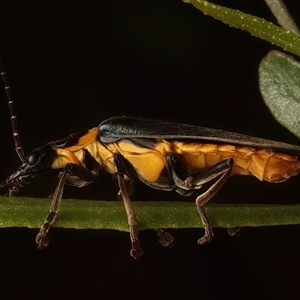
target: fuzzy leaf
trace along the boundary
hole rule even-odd
[[[259,67],[259,81],[261,93],[266,104],[277,121],[298,137],[300,138],[300,63],[296,61],[293,57],[278,51],[271,51],[262,61]]]

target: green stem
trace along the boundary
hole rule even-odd
[[[270,42],[275,45],[279,46],[285,50],[297,55],[300,56],[300,37],[292,32],[276,25],[261,18],[244,13],[238,10],[228,8],[213,4],[207,1],[201,0],[183,0],[187,3],[190,3],[203,12],[203,13],[213,17],[233,27],[247,31],[253,35],[260,38]]]
[[[253,227],[260,226],[285,225],[292,224],[300,224],[300,205],[281,205],[213,204],[206,205],[206,210],[212,221],[213,227],[223,227],[227,228],[249,226]],[[62,203],[60,211],[56,220],[55,226],[58,227],[82,229],[111,229],[123,231],[128,231],[127,219],[123,203],[119,201],[97,201],[65,199]],[[176,228],[193,228],[203,227],[198,214],[194,203],[186,202],[170,202],[156,201],[154,202],[133,202],[139,223],[139,229]],[[12,198],[0,196],[0,227],[22,227],[37,228],[41,226],[49,209],[51,200],[47,199],[27,198]]]

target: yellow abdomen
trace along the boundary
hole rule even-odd
[[[300,162],[297,157],[289,154],[277,152],[271,149],[260,149],[249,147],[238,146],[222,144],[205,144],[192,142],[170,141],[163,140],[157,141],[153,140],[153,148],[149,148],[138,145],[129,140],[124,139],[106,146],[113,153],[120,154],[131,164],[140,177],[150,182],[155,182],[159,178],[161,173],[167,164],[166,156],[169,154],[176,154],[181,158],[186,171],[193,175],[206,169],[224,159],[229,158],[233,158],[235,163],[232,171],[232,175],[236,174],[247,175],[252,175],[263,181],[276,182],[280,182],[284,181],[292,176],[297,175],[300,171]]]
[[[172,143],[176,150],[176,152],[181,154],[186,168],[191,174],[196,173],[226,158],[232,157],[235,162],[232,174],[252,175],[263,181],[263,180],[271,182],[280,182],[284,181],[292,176],[297,175],[300,171],[300,163],[297,157],[289,154],[277,152],[271,149],[258,149],[250,147],[244,147],[231,145],[227,145],[190,143],[180,143],[176,141]]]

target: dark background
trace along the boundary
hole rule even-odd
[[[8,74],[17,108],[20,135],[26,153],[47,142],[97,125],[103,120],[115,115],[139,116],[219,128],[299,144],[296,138],[275,121],[262,101],[258,88],[258,64],[273,46],[202,14],[191,5],[176,1],[24,1],[0,0],[0,56]],[[260,228],[245,228],[238,237],[229,237],[224,229],[215,229],[215,238],[211,244],[199,247],[196,242],[202,230],[171,230],[176,240],[173,249],[162,249],[153,231],[141,231],[141,240],[145,253],[138,263],[129,256],[130,244],[128,234],[109,230],[77,230],[51,229],[51,246],[45,251],[37,250],[34,239],[38,229],[17,228],[0,230],[0,298],[47,299],[54,296],[111,299],[125,298],[140,299],[190,298],[195,297],[213,299],[225,295],[232,297],[283,296],[290,299],[299,297],[300,239],[300,226],[281,226]],[[238,177],[231,179],[213,201],[220,202],[277,203],[299,203],[299,178],[294,178],[280,185],[262,183],[254,178]],[[3,91],[0,93],[1,181],[19,165],[13,144],[6,98]],[[117,191],[108,174],[101,174],[97,183],[82,189],[66,188],[64,198],[115,200]],[[214,1],[276,22],[263,1],[218,0]],[[185,200],[174,193],[159,192],[138,184],[134,200]],[[40,182],[24,189],[20,195],[46,196],[51,192],[53,179],[50,174]],[[295,1],[285,1],[296,19],[300,20],[299,5]]]

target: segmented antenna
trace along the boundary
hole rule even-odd
[[[1,59],[0,62],[0,70],[1,76],[4,86],[6,95],[8,100],[8,104],[11,116],[11,123],[14,141],[15,143],[15,149],[17,153],[18,156],[22,162],[25,162],[25,157],[23,149],[21,143],[18,130],[17,121],[17,117],[15,112],[15,108],[14,101],[12,97],[11,89],[9,84],[7,76],[2,64]]]

